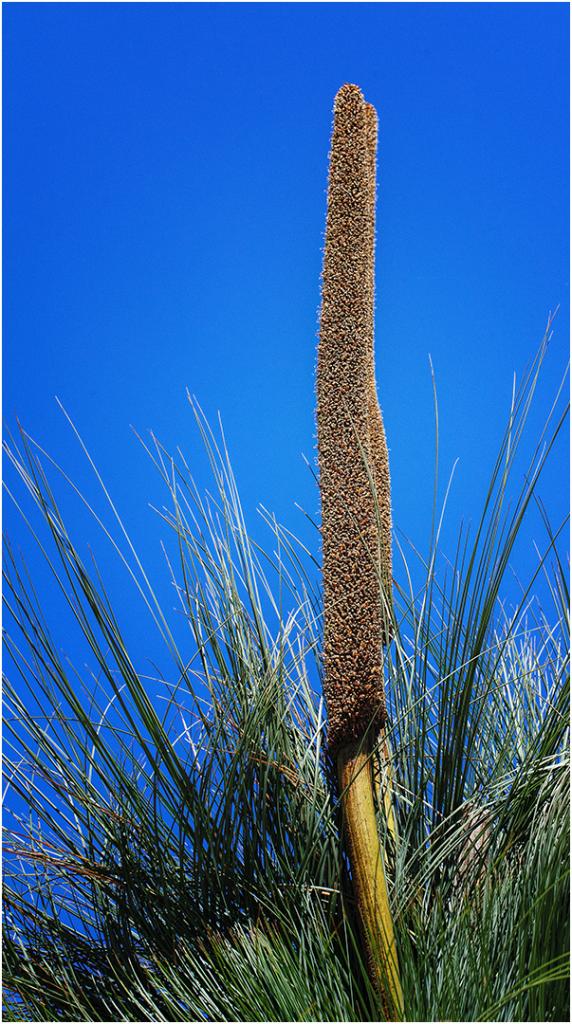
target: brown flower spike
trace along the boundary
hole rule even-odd
[[[387,445],[375,387],[373,340],[375,163],[377,120],[374,108],[365,103],[359,87],[345,84],[336,95],[330,165],[317,382],[318,401],[317,418],[323,542],[325,688],[328,708],[330,748],[335,752],[342,743],[362,738],[370,726],[381,727],[386,718],[382,678],[382,644],[388,639],[388,613],[391,590],[391,521]]]

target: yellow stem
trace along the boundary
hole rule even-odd
[[[380,993],[387,1020],[400,1020],[403,1015],[403,996],[400,982],[393,926],[376,822],[371,761],[368,751],[358,741],[343,746],[338,753],[337,762],[345,831],[347,839],[356,902],[363,935],[367,951],[371,976]]]

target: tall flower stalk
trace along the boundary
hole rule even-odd
[[[386,723],[382,647],[389,640],[391,589],[391,522],[389,468],[385,433],[375,387],[374,358],[374,227],[377,120],[375,111],[355,85],[344,85],[336,95],[330,163],[317,382],[317,415],[323,546],[325,691],[328,709],[330,748],[336,760],[355,896],[370,972],[379,989],[387,1019],[402,1016],[403,1004],[391,912],[376,822],[371,756],[374,742]]]

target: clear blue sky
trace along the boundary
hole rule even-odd
[[[157,529],[146,503],[159,499],[160,487],[129,428],[153,429],[169,448],[179,443],[202,474],[185,386],[195,394],[210,417],[220,409],[247,512],[261,501],[296,531],[308,530],[293,502],[317,515],[318,494],[300,454],[314,459],[314,370],[332,101],[344,81],[357,82],[380,114],[377,292],[377,375],[391,455],[395,523],[423,549],[427,545],[432,494],[433,416],[428,354],[433,358],[440,399],[442,473],[461,457],[451,504],[452,537],[458,517],[477,514],[508,407],[514,370],[522,371],[538,345],[550,309],[561,306],[540,398],[543,411],[566,363],[568,344],[568,7],[567,3],[443,4],[138,4],[4,4],[4,417],[12,425],[16,416],[82,482],[87,473],[53,397],[59,395],[85,439],[154,574],[162,571]],[[557,524],[566,510],[567,468],[563,444],[541,491]],[[79,538],[91,539],[89,526],[77,512]],[[21,532],[6,505],[7,526],[19,539]],[[145,635],[135,618],[129,625],[138,640]]]

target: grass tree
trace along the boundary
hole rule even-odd
[[[409,1020],[556,1021],[568,1020],[569,791],[568,586],[562,551],[564,524],[550,523],[538,490],[568,413],[561,389],[550,404],[537,438],[529,431],[552,326],[513,396],[474,533],[462,527],[452,553],[440,550],[446,507],[434,505],[434,528],[427,553],[396,536],[396,562],[392,572],[389,473],[373,370],[373,235],[375,115],[354,86],[344,86],[335,103],[319,357],[318,416],[323,533],[304,545],[262,508],[268,543],[250,536],[222,430],[213,430],[193,404],[198,440],[208,456],[211,480],[199,487],[182,452],[172,458],[155,437],[144,443],[157,473],[160,496],[154,501],[170,594],[147,570],[93,459],[77,433],[95,484],[87,491],[24,430],[5,444],[6,490],[30,543],[4,546],[5,677],[4,1019],[32,1021],[377,1021],[384,1014]],[[538,561],[515,587],[512,573],[526,524],[534,522]],[[128,599],[139,609],[154,661],[132,641],[122,613]],[[71,501],[91,516],[90,551],[67,519]],[[115,558],[110,582],[100,567]],[[323,589],[317,556],[323,543]],[[117,566],[126,583],[117,590]]]

